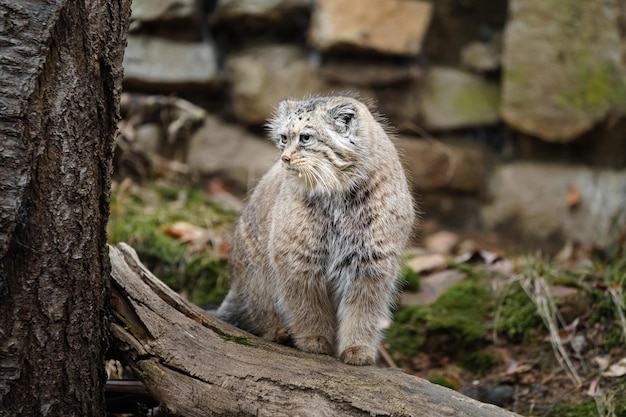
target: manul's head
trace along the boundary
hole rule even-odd
[[[372,136],[367,127],[376,121],[367,106],[355,98],[343,96],[330,96],[328,97],[315,97],[304,100],[283,100],[268,123],[271,139],[281,151],[281,163],[293,181],[298,181],[310,191],[332,192],[342,190],[353,185],[359,174],[360,168],[366,163],[369,146]]]

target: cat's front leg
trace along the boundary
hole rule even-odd
[[[392,282],[378,278],[364,278],[356,278],[347,284],[338,308],[339,329],[337,337],[339,357],[343,362],[354,365],[369,365],[375,362],[378,348],[383,336],[383,327],[385,322],[389,317],[389,311],[394,291]]]
[[[279,311],[283,312],[289,328],[290,335],[299,349],[307,352],[335,355],[335,313],[324,282],[321,275],[313,273],[293,274],[281,277],[280,283],[281,295],[278,303]]]

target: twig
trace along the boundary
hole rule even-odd
[[[609,287],[608,290],[612,300],[617,312],[622,330],[623,336],[626,342],[626,318],[624,314],[625,307],[623,299],[623,291],[621,286],[616,289],[612,287]]]
[[[524,278],[520,282],[521,286],[535,305],[542,320],[548,329],[550,337],[550,341],[556,357],[561,367],[576,386],[580,386],[583,382],[571,361],[570,357],[564,347],[564,343],[559,334],[557,322],[557,310],[547,282],[543,277]]]

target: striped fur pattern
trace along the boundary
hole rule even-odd
[[[253,333],[281,343],[291,339],[300,350],[337,356],[346,363],[364,365],[373,363],[383,334],[382,325],[388,319],[397,284],[401,256],[412,228],[414,209],[406,179],[395,148],[377,115],[358,99],[346,96],[311,97],[302,101],[284,100],[268,124],[271,139],[281,151],[281,157],[257,185],[238,221],[230,264],[232,279],[231,289],[217,312],[219,317]]]

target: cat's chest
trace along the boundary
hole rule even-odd
[[[348,243],[355,240],[359,240],[366,232],[372,221],[372,216],[368,214],[367,207],[357,206],[347,203],[340,202],[332,204],[330,203],[319,205],[309,212],[320,237],[330,246],[334,246]]]

